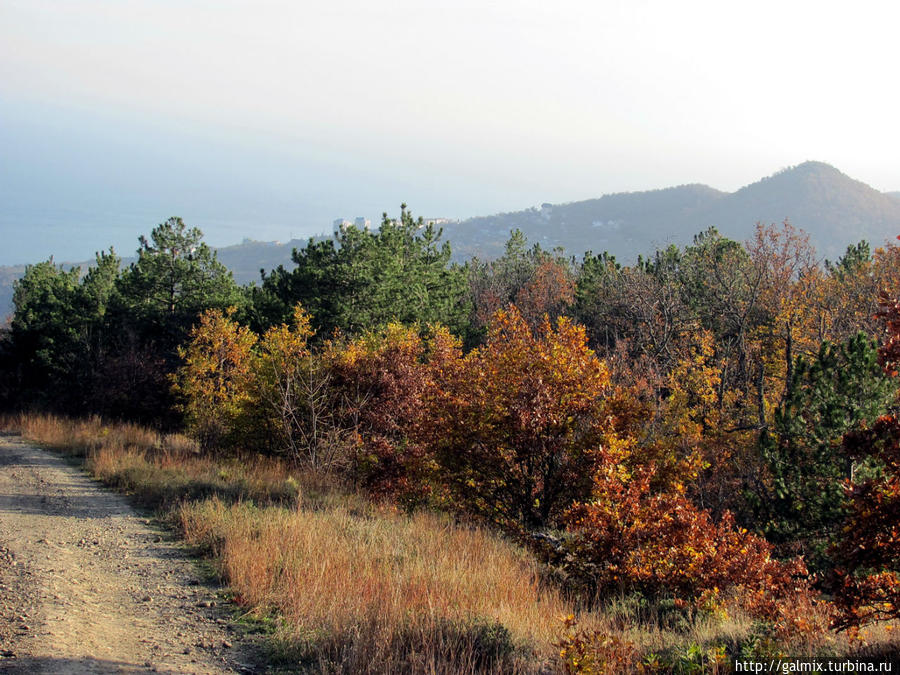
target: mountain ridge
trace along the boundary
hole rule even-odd
[[[444,224],[444,235],[451,243],[456,261],[472,257],[489,258],[502,254],[511,229],[520,229],[530,241],[548,248],[562,247],[569,254],[580,256],[584,251],[609,252],[626,264],[669,244],[688,245],[696,234],[714,225],[723,235],[742,241],[751,238],[756,223],[789,222],[806,232],[822,257],[837,259],[849,245],[865,239],[876,247],[900,234],[900,192],[881,192],[821,161],[808,161],[778,171],[729,193],[697,182],[651,190],[603,194],[598,198],[532,207],[517,211],[470,218]],[[243,284],[259,279],[259,271],[290,264],[291,250],[304,246],[307,240],[295,239],[285,243],[245,240],[240,244],[216,248],[219,260],[233,271],[236,280]],[[12,282],[24,273],[25,265],[0,266],[0,318],[11,310]],[[85,267],[91,262],[75,263]]]
[[[531,240],[552,248],[559,246],[576,255],[586,250],[608,251],[626,262],[649,252],[650,247],[669,244],[686,245],[699,232],[713,225],[724,235],[740,240],[749,239],[757,222],[766,223],[788,221],[807,232],[821,254],[835,258],[851,243],[865,238],[876,246],[900,232],[900,193],[882,193],[821,161],[808,161],[779,171],[730,193],[697,183],[653,190],[607,194],[599,198],[558,204],[544,204],[538,208],[466,219],[446,228],[447,237],[457,245],[456,250],[465,257],[473,255],[491,257],[502,252],[502,244],[510,229],[520,229]]]

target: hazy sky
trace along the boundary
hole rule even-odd
[[[173,214],[203,228],[213,244],[235,243],[245,236],[280,240],[328,230],[334,217],[377,216],[406,200],[417,215],[463,217],[600,196],[605,193],[701,182],[729,191],[807,159],[823,160],[880,190],[900,190],[900,101],[897,3],[623,1],[619,2],[341,0],[334,1],[0,0],[0,265],[45,257],[82,258],[111,243],[130,253],[138,235]]]

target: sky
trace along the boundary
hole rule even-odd
[[[175,214],[204,230],[210,243],[223,246],[249,238],[278,241],[329,231],[334,218],[396,214],[406,201],[417,215],[460,218],[699,181],[729,192],[806,159],[825,161],[880,190],[900,190],[900,90],[897,86],[899,5],[888,2],[823,3],[760,0],[750,3],[649,0],[589,1],[273,0],[0,0],[0,264],[31,262],[55,255],[57,260],[82,260],[111,245],[127,254],[135,249],[138,235]]]

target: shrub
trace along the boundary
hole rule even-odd
[[[820,632],[826,627],[814,610],[817,601],[802,560],[778,561],[771,557],[772,547],[764,539],[735,526],[733,518],[727,513],[718,523],[677,491],[653,492],[653,467],[626,476],[620,466],[611,465],[596,476],[593,500],[573,506],[565,515],[569,534],[552,558],[567,576],[597,596],[637,591],[651,598],[674,597],[676,604],[712,611],[736,601],[746,613],[769,622],[783,639]]]
[[[199,323],[192,328],[187,345],[178,348],[178,355],[184,362],[175,375],[173,391],[183,399],[179,407],[185,415],[188,429],[198,440],[204,449],[213,449],[236,434],[235,421],[250,398],[249,385],[254,362],[252,350],[257,341],[256,335],[233,320],[234,308],[224,311],[216,309],[208,310],[201,314]]]
[[[562,317],[553,327],[548,319],[534,332],[514,306],[496,313],[485,344],[464,356],[446,349],[435,363],[435,386],[429,391],[429,425],[418,430],[440,465],[441,475],[456,503],[468,510],[508,529],[535,529],[553,522],[572,501],[588,496],[590,489],[590,476],[597,460],[597,450],[608,428],[603,406],[608,393],[609,375],[605,366],[586,345],[585,330]]]
[[[430,386],[428,361],[429,341],[423,339],[415,328],[390,324],[381,330],[370,332],[356,339],[348,341],[336,340],[325,346],[324,355],[333,376],[333,385],[340,400],[341,425],[353,432],[356,477],[363,487],[378,496],[390,496],[408,503],[420,502],[430,493],[429,474],[425,450],[415,437],[414,430],[423,423],[423,400],[426,388]],[[434,335],[441,334],[442,340],[451,339],[444,329],[435,329]]]

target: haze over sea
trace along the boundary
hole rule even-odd
[[[761,0],[748,9],[713,1],[609,3],[500,0],[496,3],[338,0],[318,5],[280,0],[216,2],[7,0],[0,10],[0,266],[46,259],[83,260],[111,245],[127,256],[135,250],[138,236],[174,214],[203,229],[213,245],[229,245],[247,238],[284,241],[329,231],[335,217],[379,219],[406,201],[418,216],[460,218],[695,182],[730,191],[805,159],[822,159],[881,191],[900,189],[900,135],[896,134],[895,35],[899,9],[886,3],[860,2],[851,13],[819,3]]]

